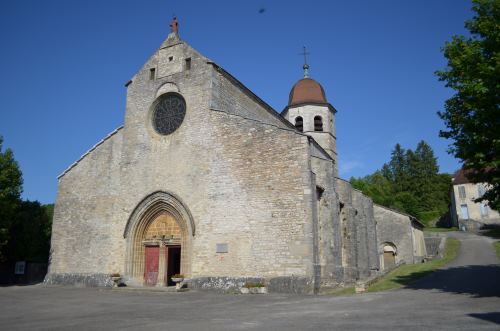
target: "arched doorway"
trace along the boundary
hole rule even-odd
[[[173,274],[182,273],[188,278],[190,274],[190,256],[191,242],[195,232],[193,219],[188,210],[178,197],[168,192],[155,192],[142,200],[134,210],[127,223],[124,233],[127,244],[127,249],[125,271],[125,277],[130,284],[152,286],[162,286],[173,285],[170,278]]]
[[[384,243],[383,246],[383,263],[384,269],[387,269],[392,267],[397,264],[396,263],[396,253],[397,255],[396,246],[392,243]]]
[[[155,218],[147,227],[142,236],[137,235],[136,249],[140,250],[144,248],[144,283],[146,286],[167,285],[175,285],[171,280],[171,276],[181,272],[182,231],[174,216],[169,213],[162,213]],[[142,254],[139,252],[137,257]]]

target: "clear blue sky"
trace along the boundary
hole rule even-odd
[[[464,21],[473,15],[467,0],[302,1],[234,1],[155,1],[109,0],[105,1],[3,0],[0,4],[0,101],[0,134],[4,136],[5,146],[13,149],[24,176],[24,198],[49,203],[55,201],[58,175],[97,142],[123,122],[126,90],[124,86],[167,36],[172,13],[178,15],[181,37],[196,49],[222,66],[279,112],[286,105],[290,89],[302,74],[302,45],[308,46],[311,77],[319,81],[326,90],[328,100],[337,108],[337,129],[340,175],[345,178],[370,174],[389,160],[392,148],[399,142],[406,148],[414,148],[419,140],[425,139],[435,151],[442,172],[454,172],[460,163],[446,153],[448,142],[437,135],[443,125],[436,113],[451,94],[434,76],[434,71],[446,65],[440,49],[453,34],[465,34]]]

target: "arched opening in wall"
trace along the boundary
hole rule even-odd
[[[159,286],[170,286],[175,285],[171,279],[174,274],[182,274],[189,278],[190,272],[190,259],[191,239],[194,234],[194,223],[190,213],[174,195],[164,192],[156,192],[146,198],[137,206],[129,219],[124,233],[127,243],[127,253],[124,278],[132,285]]]
[[[180,274],[181,266],[182,232],[174,216],[169,213],[162,213],[157,216],[147,227],[141,236],[137,236],[136,241],[136,248],[139,252],[137,257],[144,256],[144,284],[148,286],[155,286],[158,284],[164,284],[168,286],[176,285],[170,278],[175,274]],[[144,248],[144,254],[139,253]]]
[[[323,124],[322,117],[320,116],[315,116],[314,119],[314,131],[323,131]]]
[[[387,242],[383,244],[383,265],[384,269],[387,269],[392,267],[396,265],[396,259],[397,251],[396,246],[392,243]]]
[[[303,118],[300,116],[299,116],[295,118],[295,125],[296,129],[302,132],[303,132]]]

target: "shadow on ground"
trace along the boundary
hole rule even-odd
[[[494,228],[482,230],[477,233],[480,235],[489,237],[493,239],[500,239],[500,228],[498,227],[494,227]]]
[[[484,320],[498,324],[500,324],[500,312],[491,312],[489,313],[474,313],[468,314],[469,316],[480,319]]]
[[[35,281],[37,282],[21,283],[2,283],[1,282],[0,287],[8,287],[19,286],[17,287],[24,286],[29,286],[38,285],[43,283],[43,281]]]
[[[428,272],[414,273],[407,276],[400,276],[394,280],[401,284],[406,284],[417,276],[425,277],[409,284],[404,287],[407,289],[412,289],[416,290],[423,289],[434,289],[446,292],[461,294],[468,294],[474,297],[500,297],[500,265],[471,265],[467,266],[455,267],[436,271],[429,275]]]

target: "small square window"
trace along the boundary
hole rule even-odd
[[[170,56],[169,58],[169,62],[173,61],[173,56]]]
[[[13,272],[17,275],[21,275],[25,274],[26,262],[24,261],[17,261],[15,265],[15,272]]]
[[[151,68],[150,71],[149,79],[152,80],[156,79],[155,78],[155,68]]]

